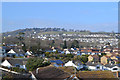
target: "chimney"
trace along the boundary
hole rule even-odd
[[[119,72],[117,70],[116,75],[118,78],[119,76]]]
[[[63,63],[62,66],[63,68]]]

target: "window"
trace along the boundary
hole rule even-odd
[[[17,67],[20,67],[20,65],[18,64],[14,65]]]
[[[118,70],[118,68],[113,68],[113,70]]]

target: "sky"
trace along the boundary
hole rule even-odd
[[[76,29],[83,30],[89,30],[93,32],[103,31],[108,32],[113,32],[111,31],[117,32],[118,30],[118,3],[116,2],[3,2],[2,5],[2,30],[3,32],[12,31],[19,29],[32,28],[45,28],[49,27],[56,28],[56,27],[68,29],[73,29],[78,30]]]

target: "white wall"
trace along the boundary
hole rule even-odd
[[[11,67],[13,66],[6,60],[2,63],[1,64],[2,66]]]

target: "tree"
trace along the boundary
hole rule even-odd
[[[73,43],[71,46],[71,48],[74,48],[75,47]]]
[[[14,79],[12,75],[13,74],[8,73],[6,74],[1,75],[3,76],[2,79],[3,80],[13,80]]]
[[[38,56],[39,56],[44,53],[43,49],[41,47],[41,43],[39,39],[38,41],[37,39],[36,44],[30,45],[30,50],[35,54]]]
[[[77,59],[84,63],[85,64],[88,60],[88,55],[84,55],[86,56],[77,56]]]
[[[51,46],[54,46],[55,42],[56,41],[52,40]]]
[[[73,47],[79,48],[79,42],[76,40],[74,40],[71,45],[71,48],[75,48]]]
[[[67,48],[67,46],[66,39],[64,42],[63,49]]]
[[[26,65],[27,69],[28,70],[32,71],[38,68],[38,67],[42,67],[50,65],[50,62],[44,62],[44,59],[40,58],[29,58]]]
[[[21,32],[19,32],[18,35],[18,37],[16,37],[19,41],[19,45],[22,45],[24,38],[25,33]]]

